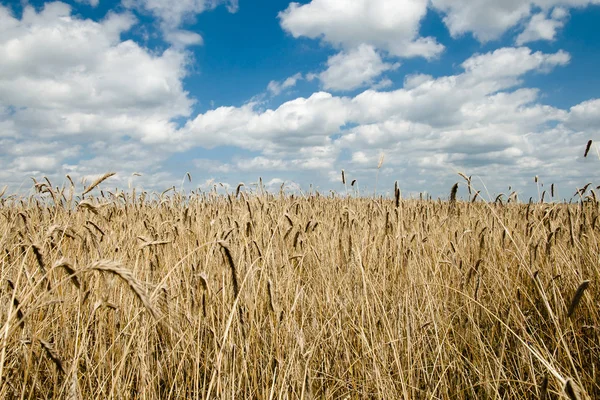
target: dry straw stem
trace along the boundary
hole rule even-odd
[[[112,176],[113,176],[117,173],[114,172],[108,172],[110,173],[106,173],[94,181],[82,192],[82,196],[88,193],[105,180]]]
[[[133,275],[129,269],[123,267],[121,263],[117,261],[107,260],[100,260],[91,264],[86,268],[89,270],[94,270],[113,274],[117,276],[127,283],[129,287],[155,319],[159,319],[160,315],[159,311],[153,306],[142,285]]]
[[[86,220],[86,222],[84,223],[91,225],[103,236],[105,236],[105,233],[97,224],[90,220]]]
[[[70,387],[74,398],[97,400],[108,397],[185,398],[423,398],[541,398],[584,398],[576,387],[600,399],[596,376],[600,366],[600,350],[596,344],[600,319],[596,307],[600,295],[591,284],[597,276],[599,209],[592,201],[523,204],[508,188],[510,203],[502,207],[480,199],[472,204],[461,201],[475,198],[465,190],[463,199],[456,196],[456,202],[409,199],[390,199],[315,194],[295,195],[243,192],[237,197],[209,192],[172,193],[168,195],[116,191],[98,218],[72,203],[55,204],[49,196],[33,193],[31,198],[3,197],[0,218],[0,248],[4,285],[1,289],[3,324],[0,353],[0,398],[69,398]],[[47,291],[30,244],[38,243],[49,280],[54,279],[54,290]],[[66,374],[60,373],[36,338],[40,337],[54,344]],[[89,268],[95,260],[115,260],[111,270]],[[159,322],[152,319],[139,297],[162,313]],[[139,250],[141,244],[169,240],[171,244]],[[231,261],[239,288],[232,300]],[[581,296],[575,294],[585,278],[591,281]],[[86,196],[92,204],[98,204],[97,189]],[[217,238],[231,251],[229,261]],[[101,238],[90,219],[105,233]],[[539,271],[539,282],[532,280],[533,271]],[[14,282],[14,291],[7,288],[6,280]],[[23,346],[29,337],[34,347]],[[567,317],[570,303],[574,311]]]
[[[275,312],[274,297],[272,291],[272,283],[271,279],[268,279],[267,281],[268,297],[268,301],[270,311],[273,313],[274,316]]]
[[[153,246],[160,246],[171,243],[173,242],[170,240],[155,240],[153,241],[145,241],[145,243],[141,245],[140,244],[140,249],[143,249],[144,247]],[[142,238],[140,237],[139,237],[140,239]]]

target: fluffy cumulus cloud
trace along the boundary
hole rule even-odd
[[[283,151],[298,153],[298,148],[305,146],[321,146],[329,142],[329,136],[338,132],[340,127],[346,123],[348,111],[347,99],[335,97],[325,92],[318,92],[307,98],[298,98],[284,103],[276,109],[260,110],[256,104],[250,104],[240,107],[221,107],[199,115],[187,123],[179,132],[186,142],[208,148],[219,146],[234,146],[250,150],[261,150],[273,153]]]
[[[156,0],[126,0],[129,11],[110,13],[100,21],[80,18],[65,3],[49,3],[39,10],[27,6],[19,18],[0,5],[0,164],[0,181],[19,186],[29,175],[79,178],[118,168],[119,175],[111,183],[123,187],[141,181],[161,189],[182,181],[165,166],[171,158],[203,147],[208,155],[226,149],[235,149],[233,156],[197,156],[192,165],[215,177],[235,177],[233,183],[260,175],[273,188],[291,180],[332,186],[330,179],[339,180],[339,170],[345,168],[347,179],[358,179],[358,188],[371,186],[382,152],[387,156],[378,173],[381,187],[398,179],[406,192],[432,188],[439,195],[456,181],[458,171],[480,176],[490,192],[529,186],[534,175],[558,177],[557,187],[565,187],[564,197],[572,194],[573,187],[589,180],[591,157],[583,159],[583,147],[589,139],[600,142],[600,99],[590,99],[563,109],[544,104],[543,92],[524,83],[531,74],[547,74],[572,62],[567,50],[535,51],[527,47],[507,47],[469,56],[447,77],[416,73],[404,77],[395,90],[384,90],[402,58],[418,56],[427,59],[438,56],[444,48],[433,39],[418,34],[429,4],[441,12],[452,36],[472,32],[480,41],[492,40],[517,26],[516,43],[555,39],[573,7],[590,4],[589,0],[538,0],[532,2],[473,0],[460,7],[448,0],[354,1],[313,0],[303,5],[292,3],[279,14],[279,24],[292,36],[318,39],[334,50],[321,71],[304,71],[267,85],[268,100],[212,109],[198,114],[193,112],[194,100],[182,83],[192,61],[184,47],[199,41],[197,34],[182,29],[187,17],[225,3],[234,12],[237,2],[199,0],[168,3]],[[134,13],[142,10],[155,15],[170,47],[151,50],[123,37],[138,23]],[[279,104],[272,103],[276,95],[303,89],[313,81],[318,90]],[[363,92],[344,95],[344,91],[359,89]],[[206,181],[203,187],[211,188],[215,181]]]
[[[166,40],[176,46],[181,47],[198,44],[202,44],[203,40],[201,36],[197,33],[180,29],[181,26],[185,23],[193,22],[195,16],[220,5],[225,4],[229,12],[235,13],[238,8],[238,0],[179,0],[175,1],[163,0],[123,0],[122,3],[125,7],[152,14],[156,18],[160,21],[160,25]]]
[[[557,31],[563,27],[568,16],[568,11],[562,8],[556,7],[548,18],[545,13],[539,13],[532,16],[525,29],[520,33],[516,39],[516,43],[519,45],[530,42],[542,40],[553,41],[557,35]]]
[[[84,173],[85,165],[95,168],[89,161],[75,162],[76,158],[90,159],[91,154],[102,154],[106,163],[94,171],[109,169],[116,161],[122,165],[135,162],[134,157],[142,156],[143,151],[120,153],[120,149],[132,144],[123,143],[123,137],[138,146],[164,141],[176,132],[173,118],[189,116],[193,102],[183,89],[182,82],[188,61],[186,53],[170,49],[160,53],[151,52],[132,41],[121,41],[121,34],[130,29],[137,21],[130,13],[110,14],[100,22],[80,19],[72,15],[71,7],[63,3],[48,3],[39,11],[26,6],[20,19],[13,16],[8,8],[0,6],[0,124],[3,128],[0,138],[3,142],[0,158],[6,167],[1,178],[8,179],[17,171],[23,173],[44,173],[63,169],[72,163],[77,165],[78,173]],[[95,148],[89,143],[91,137],[105,145]],[[36,145],[40,140],[47,144],[43,146]],[[154,163],[146,161],[148,168]]]
[[[413,189],[444,184],[457,171],[464,171],[494,180],[484,184],[495,189],[510,185],[526,185],[540,170],[553,171],[560,177],[560,170],[573,163],[581,149],[584,136],[598,137],[598,101],[592,101],[564,110],[541,104],[538,89],[520,87],[524,76],[531,73],[545,73],[569,63],[569,55],[563,51],[552,53],[535,52],[524,47],[499,49],[489,53],[474,55],[462,63],[463,73],[435,78],[427,75],[408,76],[402,89],[391,91],[367,90],[353,97],[338,97],[324,92],[287,102],[272,110],[263,110],[255,104],[239,108],[224,107],[199,115],[185,126],[185,136],[196,145],[212,147],[221,145],[236,146],[262,153],[258,156],[239,160],[223,166],[227,171],[314,170],[336,178],[336,170],[346,167],[347,173],[367,183],[372,178],[383,150],[386,154],[384,171]],[[586,176],[584,164],[572,168],[572,176]],[[561,144],[559,149],[548,146],[554,141]],[[507,173],[498,179],[498,167]]]
[[[400,65],[399,63],[388,63],[383,61],[380,55],[373,46],[363,44],[352,50],[346,52],[342,52],[330,57],[327,62],[327,69],[318,75],[325,89],[340,91],[356,89],[360,87],[373,85],[376,78],[386,71],[397,69]]]
[[[284,91],[288,89],[293,88],[297,83],[297,82],[303,78],[301,73],[297,73],[287,78],[281,82],[275,81],[273,80],[268,83],[267,89],[272,95],[276,96],[280,94]]]
[[[99,2],[99,0],[76,0],[76,2],[81,3],[86,3],[94,7],[98,6]]]
[[[328,43],[350,49],[355,48],[364,43],[386,51],[393,55],[401,57],[410,57],[419,56],[430,58],[438,56],[444,47],[431,37],[420,37],[419,32],[421,20],[427,13],[428,0],[400,0],[396,1],[382,0],[362,0],[348,1],[326,0],[313,0],[307,4],[291,3],[288,8],[280,13],[279,17],[282,28],[295,37],[319,38]]]
[[[558,29],[562,28],[568,8],[583,7],[593,4],[600,4],[600,0],[535,0],[531,1],[515,0],[431,0],[432,7],[443,13],[443,20],[452,35],[456,37],[466,33],[471,33],[479,40],[483,42],[497,39],[508,30],[525,22],[527,26],[517,40],[517,44],[522,44],[531,41],[544,39],[553,40]],[[541,9],[541,13],[535,11]],[[550,13],[550,18],[546,17]]]

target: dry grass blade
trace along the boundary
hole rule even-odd
[[[275,310],[274,297],[272,291],[272,283],[270,279],[269,278],[267,282],[268,296],[268,302],[270,311],[274,314],[275,314]]]
[[[117,276],[127,283],[129,287],[155,319],[159,319],[160,314],[150,301],[142,285],[133,275],[131,271],[123,267],[119,262],[108,260],[100,260],[93,263],[86,268],[89,270],[94,270],[113,274]]]
[[[86,220],[86,222],[85,223],[90,225],[94,227],[102,236],[105,236],[105,233],[97,224],[90,220]]]
[[[3,195],[6,193],[8,187],[9,186],[5,185],[0,192],[0,198],[4,196]]]
[[[112,176],[113,176],[117,173],[114,172],[108,172],[110,173],[106,173],[97,179],[93,182],[82,192],[82,196],[88,193],[105,180]]]
[[[586,289],[589,287],[590,281],[588,280],[584,280],[579,286],[570,303],[567,314],[567,317],[571,317],[582,298]]]
[[[163,191],[160,196],[162,199],[163,195],[164,195],[170,191],[175,191],[175,186],[173,186]]]
[[[149,246],[154,246],[165,245],[173,242],[170,240],[165,240],[163,241],[147,241],[143,244],[138,247],[141,249],[142,249]]]

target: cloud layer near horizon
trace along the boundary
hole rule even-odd
[[[446,76],[408,75],[396,89],[384,90],[391,82],[385,74],[399,69],[404,60],[416,57],[428,60],[443,56],[444,48],[434,37],[420,37],[419,27],[428,10],[426,0],[350,2],[340,11],[338,1],[316,0],[304,5],[292,3],[277,16],[283,30],[294,37],[315,38],[336,51],[321,67],[269,83],[267,92],[275,97],[295,87],[300,81],[313,81],[321,87],[308,96],[298,97],[268,108],[259,98],[240,106],[225,106],[194,114],[194,96],[185,89],[184,81],[195,61],[186,46],[201,44],[201,38],[182,28],[186,14],[198,14],[224,4],[234,13],[238,2],[182,2],[179,8],[170,8],[160,0],[127,0],[121,13],[111,12],[99,21],[77,17],[70,6],[59,2],[46,4],[40,11],[27,6],[19,19],[8,8],[0,6],[0,148],[0,180],[18,189],[29,176],[45,175],[61,181],[65,174],[80,178],[118,168],[117,184],[125,185],[134,171],[144,172],[139,182],[159,190],[181,181],[184,171],[168,169],[160,165],[181,152],[226,147],[241,150],[229,159],[198,157],[191,163],[205,175],[234,177],[230,184],[267,175],[274,184],[291,179],[305,187],[311,184],[338,189],[339,170],[343,168],[367,187],[374,176],[381,152],[385,153],[382,182],[398,180],[406,191],[444,190],[457,180],[456,171],[480,176],[490,192],[529,186],[534,175],[542,175],[565,187],[565,196],[590,176],[590,159],[583,159],[583,147],[588,139],[600,140],[600,99],[590,99],[564,110],[545,104],[539,89],[522,84],[530,74],[547,74],[570,63],[569,49],[550,52],[535,51],[524,44],[539,40],[552,40],[567,21],[569,9],[597,3],[581,0],[496,3],[484,0],[469,2],[431,1],[454,37],[470,33],[483,42],[494,40],[515,26],[523,26],[515,39],[515,47],[504,47],[465,58],[455,74]],[[159,52],[122,37],[139,23],[135,9],[155,15],[168,46]]]

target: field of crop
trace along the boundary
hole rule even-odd
[[[36,183],[37,195],[26,198],[2,194],[0,212],[0,398],[91,399],[179,399],[184,398],[255,399],[484,399],[600,398],[600,298],[597,288],[600,276],[600,209],[593,190],[585,192],[578,203],[540,202],[531,203],[470,201],[445,201],[312,195],[296,196],[239,190],[231,194],[166,192],[162,194],[99,191],[107,182],[84,194],[72,186],[59,190],[46,183]]]

